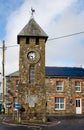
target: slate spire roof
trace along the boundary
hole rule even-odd
[[[22,29],[18,35],[19,36],[34,36],[47,37],[45,38],[49,37],[47,35],[43,30],[37,23],[34,19],[35,18],[31,18],[24,28]]]

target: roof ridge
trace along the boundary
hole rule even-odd
[[[67,66],[46,66],[44,67],[55,68],[79,68],[84,69],[83,67],[79,67],[71,66],[73,67],[69,66],[71,67]]]

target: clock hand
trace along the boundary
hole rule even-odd
[[[33,59],[33,56],[31,56],[31,59]]]

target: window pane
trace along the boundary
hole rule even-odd
[[[56,90],[58,91],[62,91],[63,89],[63,82],[61,81],[56,81]]]
[[[56,84],[58,86],[62,86],[62,81],[57,81]]]
[[[60,102],[63,103],[64,102],[64,98],[60,98]]]
[[[80,82],[76,81],[78,82],[75,82],[75,86],[80,86]]]
[[[62,90],[62,87],[57,87],[57,90],[60,91]]]
[[[76,107],[80,107],[80,100],[76,100]]]
[[[81,88],[80,83],[81,82],[77,81],[75,83],[75,88],[77,92],[79,91],[80,93],[80,86]]]
[[[60,108],[63,109],[64,108],[64,104],[60,104]]]
[[[19,83],[19,80],[16,80],[16,85],[20,84]]]
[[[59,98],[56,98],[56,103],[60,102],[59,101]]]
[[[55,104],[55,108],[59,109],[59,104]]]
[[[80,87],[76,87],[76,91],[80,91]]]
[[[64,98],[57,98],[59,97],[55,98],[55,108],[58,110],[63,110],[64,108]]]

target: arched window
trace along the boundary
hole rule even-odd
[[[30,84],[34,84],[35,80],[35,66],[33,65],[32,64],[29,68],[29,82]]]

